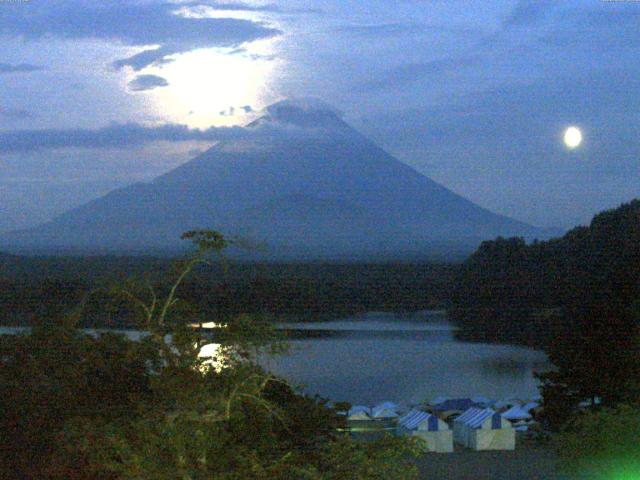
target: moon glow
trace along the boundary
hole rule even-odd
[[[565,130],[563,139],[566,146],[570,149],[575,149],[581,144],[582,140],[582,134],[579,128],[574,126],[570,126]]]

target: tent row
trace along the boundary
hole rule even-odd
[[[526,431],[531,424],[535,423],[535,417],[540,414],[541,407],[538,401],[530,401],[525,403],[517,399],[502,400],[494,401],[484,397],[479,396],[470,398],[452,398],[440,397],[431,401],[424,409],[435,413],[446,421],[450,422],[470,408],[477,408],[482,409],[491,408],[502,415],[510,421],[517,430]]]
[[[453,452],[453,442],[474,450],[513,450],[515,446],[515,429],[511,422],[526,421],[532,417],[523,407],[515,406],[501,414],[490,408],[469,407],[453,421],[453,430],[440,416],[443,411],[448,411],[452,407],[463,407],[465,402],[447,403],[440,411],[430,412],[414,408],[405,415],[398,416],[398,406],[391,402],[384,402],[372,408],[361,405],[354,406],[347,412],[347,418],[352,426],[359,424],[363,421],[382,420],[374,425],[385,425],[385,429],[395,428],[397,434],[417,437],[423,440],[425,449],[432,452]]]

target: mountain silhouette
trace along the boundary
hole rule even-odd
[[[29,250],[139,252],[180,247],[180,233],[188,230],[208,228],[243,238],[262,246],[258,255],[274,258],[345,258],[404,257],[427,256],[434,251],[474,249],[480,241],[498,236],[542,236],[542,231],[524,223],[491,212],[456,194],[394,158],[347,124],[329,107],[319,102],[285,100],[266,108],[263,116],[246,126],[240,137],[219,142],[202,154],[148,183],[138,183],[119,189],[63,214],[38,227],[3,235],[0,243],[8,250]]]

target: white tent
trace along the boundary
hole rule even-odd
[[[513,450],[515,447],[515,431],[509,421],[491,409],[486,409],[470,408],[454,421],[454,441],[473,450]]]
[[[478,413],[482,411],[482,409],[473,407],[467,410],[455,419],[453,421],[453,437],[455,442],[461,445],[466,445],[467,442],[466,437],[465,421]]]
[[[510,421],[514,422],[522,420],[529,420],[533,417],[529,412],[522,407],[516,405],[501,414],[503,418],[505,418]]]
[[[377,419],[390,418],[394,418],[398,417],[398,406],[392,402],[387,401],[379,404],[375,406],[371,409],[371,417]]]
[[[347,420],[369,420],[371,419],[370,415],[371,411],[369,407],[360,405],[353,406],[348,412]]]
[[[424,411],[414,409],[398,419],[398,423],[397,430],[399,434],[404,434],[418,437],[423,440],[427,451],[444,453],[453,451],[453,437],[452,432],[446,423],[434,415]]]
[[[521,408],[525,411],[529,413],[532,413],[532,410],[535,410],[539,408],[540,406],[539,402],[533,401],[531,401],[527,403]]]

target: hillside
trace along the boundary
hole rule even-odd
[[[640,201],[636,200],[596,215],[588,227],[577,227],[560,238],[527,245],[523,239],[515,238],[484,242],[461,268],[453,294],[450,316],[461,328],[461,335],[468,339],[521,343],[538,346],[546,346],[557,337],[564,337],[582,329],[578,319],[586,317],[585,311],[599,311],[602,317],[613,316],[622,321],[640,326]]]

